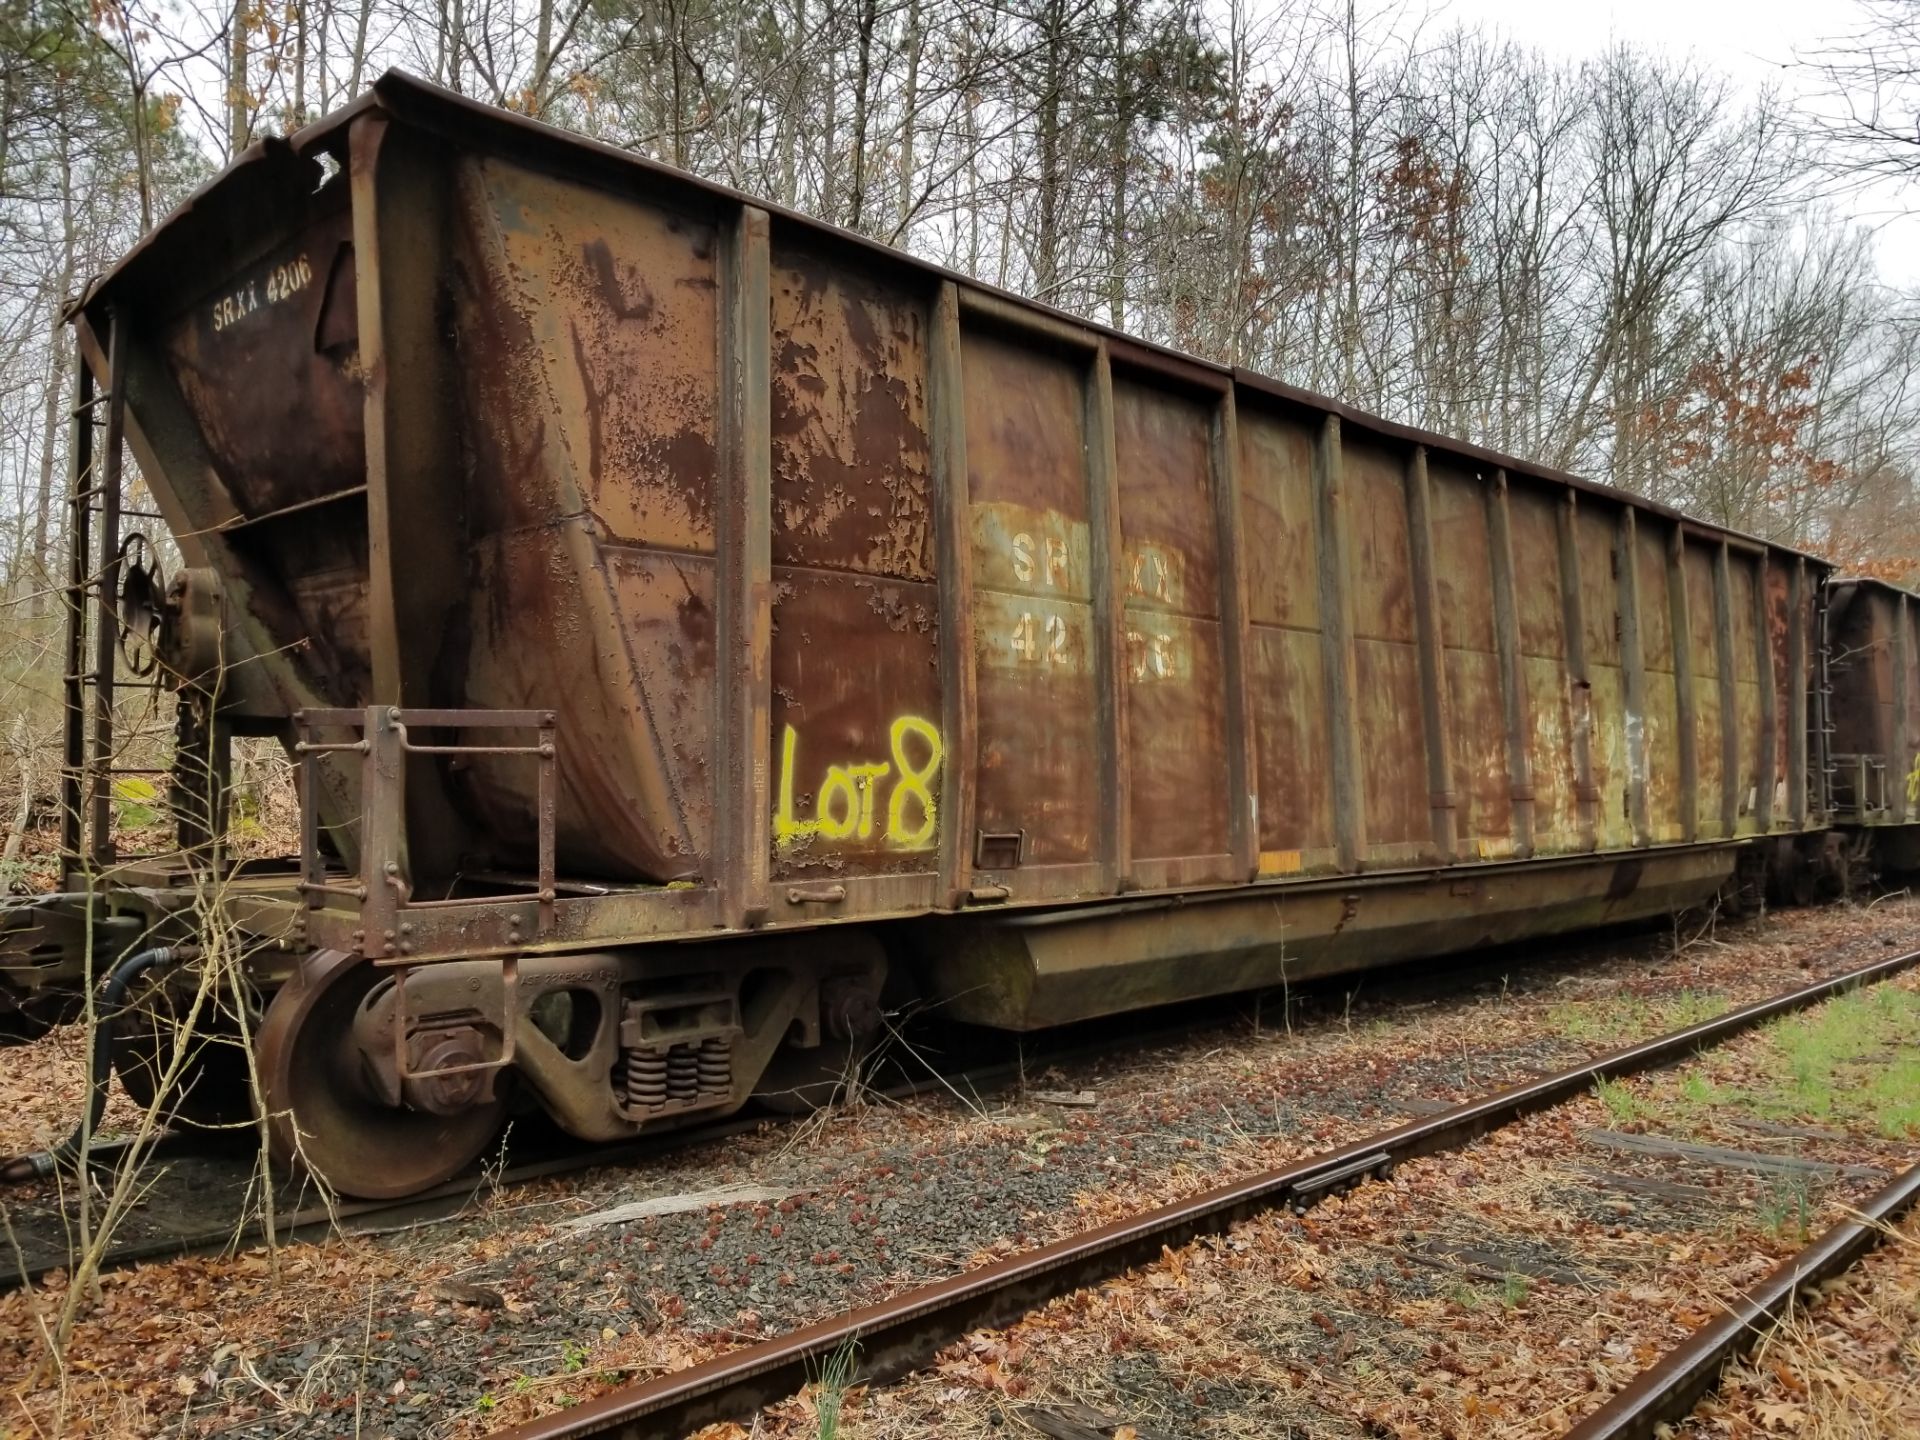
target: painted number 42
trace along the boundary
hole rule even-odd
[[[1031,662],[1043,659],[1048,663],[1065,663],[1067,659],[1067,628],[1064,619],[1057,615],[1045,616],[1043,624],[1036,626],[1036,617],[1030,612],[1022,612],[1011,635],[1011,644],[1014,654],[1024,661]]]

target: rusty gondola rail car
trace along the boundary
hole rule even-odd
[[[907,991],[960,1019],[1018,1029],[1679,910],[1763,869],[1804,870],[1830,847],[1822,562],[1549,469],[1383,421],[1270,380],[1141,343],[612,148],[389,74],[352,106],[286,140],[258,144],[140,243],[79,305],[81,460],[104,408],[110,480],[123,433],[185,558],[158,611],[158,646],[185,703],[173,793],[183,844],[217,831],[227,738],[274,734],[301,756],[304,857],[226,874],[222,901],[259,945],[269,1097],[305,1136],[306,1158],[348,1189],[423,1186],[459,1167],[497,1114],[505,1062],[572,1134],[605,1141],[738,1107],[757,1088],[825,1072]],[[112,852],[110,755],[114,646],[82,658],[129,610],[115,507],[96,535],[77,525],[66,783],[71,897],[9,916],[0,1005],[31,1018],[83,969],[74,914],[163,934],[186,925],[195,864]]]
[[[1830,792],[1835,819],[1877,841],[1878,858],[1889,867],[1907,872],[1920,867],[1920,778],[1920,638],[1920,596],[1873,578],[1843,577],[1830,585],[1826,601],[1826,650],[1831,676]]]

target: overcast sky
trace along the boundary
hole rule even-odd
[[[1618,40],[1679,55],[1691,54],[1757,91],[1770,83],[1789,92],[1807,82],[1792,68],[1796,50],[1805,55],[1861,26],[1865,15],[1849,0],[1607,0],[1434,0],[1436,21],[1491,25],[1529,47],[1577,60]],[[1884,278],[1902,286],[1920,288],[1920,212],[1920,182],[1908,187],[1881,185],[1870,192],[1830,202],[1876,229]]]

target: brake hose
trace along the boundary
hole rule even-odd
[[[0,1183],[17,1183],[47,1176],[60,1166],[75,1164],[104,1117],[112,1066],[112,1022],[119,1017],[133,984],[150,970],[185,957],[192,947],[165,945],[138,951],[122,959],[102,982],[97,996],[89,1071],[87,1111],[69,1136],[54,1148],[20,1155],[0,1166]]]

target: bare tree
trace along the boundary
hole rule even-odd
[[[1920,8],[1910,0],[1858,0],[1865,19],[1853,29],[1796,56],[1797,66],[1812,83],[1801,107],[1805,133],[1824,145],[1829,164],[1846,175],[1905,179],[1920,170]]]

